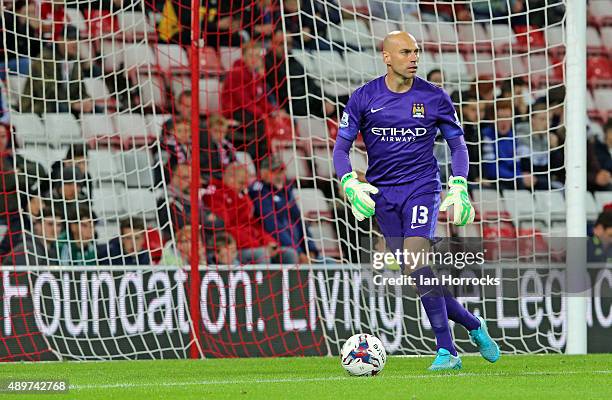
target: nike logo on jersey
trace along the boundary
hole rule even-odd
[[[370,109],[371,113],[375,113],[385,108],[383,107],[379,108],[376,109],[372,108]]]
[[[426,224],[418,225],[411,224],[411,229],[415,229],[426,226]]]

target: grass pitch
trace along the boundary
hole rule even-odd
[[[406,358],[390,356],[384,371],[377,377],[349,377],[342,368],[337,357],[322,357],[263,359],[233,359],[203,360],[24,363],[5,364],[0,367],[0,379],[68,379],[70,388],[67,394],[10,395],[0,392],[0,398],[39,399],[231,399],[336,399],[366,399],[370,400],[389,399],[496,399],[555,399],[585,400],[590,399],[612,399],[612,354],[576,356],[551,355],[539,356],[504,356],[495,364],[490,364],[476,356],[463,356],[463,371],[454,373],[431,373],[426,370],[433,357]]]

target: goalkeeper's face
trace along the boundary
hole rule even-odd
[[[413,36],[405,32],[399,32],[388,35],[383,44],[383,58],[389,72],[398,77],[406,79],[413,79],[417,72],[418,64],[420,57],[420,50],[418,44]]]

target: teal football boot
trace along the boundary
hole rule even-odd
[[[443,348],[440,348],[435,359],[431,365],[428,369],[431,371],[436,371],[459,370],[462,368],[462,364],[461,360],[459,356],[454,356],[447,350]]]
[[[483,358],[492,363],[496,362],[500,357],[500,351],[499,347],[492,339],[488,333],[486,324],[485,320],[481,317],[477,317],[480,322],[480,327],[476,329],[469,332],[469,335],[472,341],[478,348]]]

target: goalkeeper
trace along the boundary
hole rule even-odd
[[[434,236],[439,210],[453,209],[453,224],[461,226],[474,222],[474,211],[467,192],[468,155],[462,128],[450,98],[444,90],[416,76],[420,54],[418,45],[413,36],[405,32],[394,31],[388,34],[383,43],[383,59],[387,67],[387,74],[373,80],[358,88],[352,94],[343,113],[333,156],[335,169],[352,207],[352,212],[359,221],[375,216],[390,250],[406,250],[410,252],[428,252]],[[435,275],[429,265],[404,265],[404,271],[415,279],[416,287],[436,337],[437,355],[429,370],[461,369],[461,361],[454,346],[448,322],[449,318],[465,327],[484,358],[493,363],[500,357],[499,348],[488,334],[485,321],[472,315],[443,286],[428,284]],[[449,193],[440,206],[441,183],[438,165],[433,153],[434,139],[439,129],[442,133],[451,150],[452,175],[449,180]],[[361,132],[368,154],[367,184],[359,181],[350,164],[349,151],[359,131]]]

